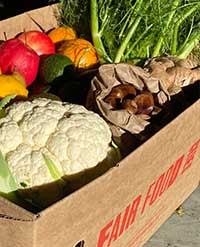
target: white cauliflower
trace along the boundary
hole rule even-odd
[[[82,106],[53,100],[44,98],[37,98],[33,100],[15,103],[6,108],[6,116],[0,119],[0,150],[3,154],[16,181],[19,188],[27,187],[27,188],[48,183],[53,181],[52,177],[45,162],[43,155],[47,155],[55,164],[62,175],[67,175],[74,174],[97,165],[97,164],[105,159],[110,148],[111,138],[111,132],[106,122],[97,114],[88,110]]]

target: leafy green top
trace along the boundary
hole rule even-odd
[[[161,55],[165,53],[178,56],[181,58],[186,58],[196,46],[200,39],[200,34],[199,30],[200,22],[200,3],[196,0],[120,0],[116,1],[112,0],[60,0],[59,15],[59,20],[60,24],[73,26],[77,30],[80,35],[92,40],[97,51],[101,62],[117,62],[128,61],[140,63],[151,57]]]

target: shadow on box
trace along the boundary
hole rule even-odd
[[[147,126],[144,131],[143,131],[137,135],[135,135],[136,140],[138,140],[139,144],[137,145],[140,145],[156,133],[174,119],[185,110],[194,103],[200,98],[200,81],[198,81],[193,84],[185,87],[183,87],[181,92],[171,97],[171,100],[164,104],[162,111],[158,114],[152,117],[150,121],[150,125]]]

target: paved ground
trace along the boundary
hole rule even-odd
[[[200,185],[184,203],[183,206],[184,215],[180,216],[175,213],[167,220],[153,236],[143,247],[200,247]]]

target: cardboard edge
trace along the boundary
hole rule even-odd
[[[34,221],[38,218],[41,216],[38,214],[31,213],[31,212],[21,207],[5,198],[1,197],[0,198],[0,220],[7,220],[24,221]],[[1,205],[3,205],[4,208],[2,209]]]
[[[32,218],[34,219],[27,219],[17,218],[5,215],[1,215],[0,213],[0,220],[8,220],[13,221],[28,222],[32,222],[36,221],[37,218],[38,220],[39,215],[36,215]]]

